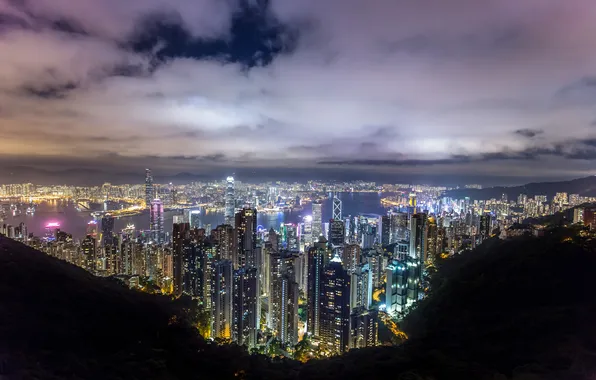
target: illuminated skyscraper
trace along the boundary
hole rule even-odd
[[[173,226],[172,240],[173,244],[173,282],[174,294],[180,296],[183,292],[184,288],[183,284],[184,278],[184,256],[189,253],[186,246],[190,245],[188,239],[190,227],[189,223],[175,223]]]
[[[329,225],[329,243],[334,247],[340,247],[344,245],[345,241],[345,226],[343,221],[339,220],[331,219]]]
[[[342,201],[340,200],[338,192],[334,192],[333,199],[333,206],[332,219],[335,220],[342,220]]]
[[[199,210],[191,210],[189,214],[189,220],[191,228],[201,228],[201,221],[200,219],[201,215],[201,211]]]
[[[326,239],[322,238],[308,251],[308,273],[307,296],[308,313],[307,314],[307,330],[310,335],[316,337],[320,336],[320,313],[322,301],[321,296],[322,290],[321,286],[322,272],[328,260],[329,250],[328,252]]]
[[[258,333],[260,329],[260,296],[258,288],[259,283],[258,268],[241,268],[234,272],[233,289],[232,325],[233,339],[239,345],[244,345],[251,348],[257,346]]]
[[[145,200],[147,209],[149,209],[151,205],[151,203],[155,196],[155,192],[153,183],[153,179],[152,174],[150,169],[146,169],[145,180]]]
[[[320,325],[320,339],[323,349],[333,354],[341,354],[348,351],[349,347],[350,327],[350,276],[342,266],[340,258],[336,255],[324,269],[321,279],[321,292]]]
[[[236,248],[235,239],[234,237],[235,233],[233,227],[229,225],[219,225],[213,232],[214,238],[216,245],[216,252],[218,259],[225,260],[232,260]]]
[[[349,347],[350,349],[370,347],[378,345],[378,334],[379,324],[378,311],[359,308],[360,309],[353,310],[350,317],[350,342]]]
[[[94,237],[87,235],[85,239],[81,243],[81,253],[83,260],[83,264],[86,269],[94,274],[96,267],[96,241]]]
[[[236,240],[236,256],[234,262],[234,268],[236,269],[244,267],[251,268],[257,268],[256,246],[257,240],[257,213],[256,209],[244,208],[236,214],[235,218],[236,232],[237,239]]]
[[[226,182],[227,182],[225,198],[225,224],[232,225],[230,226],[235,227],[235,184],[234,177],[228,176]]]
[[[101,223],[102,235],[102,242],[103,246],[113,245],[114,236],[113,234],[114,228],[114,224],[115,220],[114,217],[107,213],[102,219]]]
[[[151,240],[156,243],[160,244],[164,242],[165,238],[164,229],[164,217],[163,213],[164,211],[163,204],[160,199],[155,199],[151,201],[150,216],[150,224]]]
[[[323,235],[322,230],[322,204],[319,202],[312,202],[312,236],[313,244],[319,240],[319,237]]]
[[[213,272],[212,295],[212,315],[213,325],[212,338],[232,338],[232,285],[233,281],[232,270],[232,263],[228,260],[219,260],[214,266]]]

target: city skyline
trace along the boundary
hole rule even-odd
[[[588,0],[550,1],[487,1],[455,0],[448,3],[376,0],[373,5],[357,2],[228,1],[202,0],[104,2],[97,1],[40,0],[35,2],[0,2],[0,50],[12,52],[0,63],[1,139],[3,177],[21,167],[56,172],[73,169],[98,170],[119,177],[150,166],[157,176],[185,172],[206,176],[243,172],[272,177],[282,172],[351,179],[408,177],[481,179],[495,184],[580,177],[592,174],[593,161],[596,157],[593,107],[595,93],[593,41],[596,7]]]

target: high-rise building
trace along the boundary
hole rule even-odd
[[[321,297],[322,290],[321,285],[322,272],[328,260],[329,252],[327,248],[326,240],[323,237],[319,242],[315,243],[314,247],[310,248],[308,252],[308,275],[307,298],[307,331],[311,336],[318,337],[320,334],[320,315],[322,302]]]
[[[367,262],[366,264],[358,265],[357,269],[351,274],[350,304],[350,308],[354,310],[359,308],[363,308],[367,310],[371,307],[372,301],[372,291],[373,287],[372,274],[369,269],[369,265]]]
[[[235,218],[236,234],[236,254],[234,262],[234,268],[236,269],[245,267],[250,268],[257,268],[256,246],[257,244],[257,213],[256,209],[244,208],[236,214]]]
[[[422,213],[411,215],[410,226],[410,256],[417,259],[421,265],[427,260],[427,231],[428,233],[427,215]]]
[[[201,211],[199,210],[191,210],[189,213],[189,220],[191,228],[201,228]]]
[[[339,194],[335,191],[333,197],[333,203],[332,201],[333,206],[332,219],[335,220],[342,220],[342,202],[339,197]]]
[[[153,200],[155,196],[155,192],[153,182],[153,178],[152,173],[150,169],[146,169],[145,178],[145,200],[147,209],[150,209],[152,200]]]
[[[312,202],[312,234],[313,244],[319,240],[319,237],[323,235],[322,228],[322,205],[319,201]]]
[[[223,338],[232,339],[232,289],[233,279],[232,262],[229,260],[220,260],[215,263],[213,271],[212,294],[212,317],[213,325],[211,334],[213,338]]]
[[[232,309],[233,319],[233,339],[239,345],[244,345],[250,348],[256,347],[258,341],[258,333],[260,329],[260,313],[261,309],[260,302],[260,296],[258,288],[259,283],[258,268],[247,268],[243,267],[234,272],[233,291],[233,305]]]
[[[172,240],[173,246],[173,282],[174,294],[178,296],[182,294],[184,290],[184,280],[185,268],[184,264],[185,260],[185,254],[188,255],[187,249],[190,245],[189,237],[190,225],[189,223],[175,223],[173,226]]]
[[[491,233],[491,215],[488,213],[486,213],[480,216],[480,222],[479,233],[482,241],[483,240],[487,239],[490,237]]]
[[[96,264],[97,254],[96,249],[97,249],[96,245],[96,241],[94,237],[87,235],[83,240],[80,245],[81,249],[81,254],[83,258],[83,264],[86,269],[91,272],[94,273],[96,269]]]
[[[102,244],[104,247],[109,245],[113,245],[114,235],[113,236],[115,219],[111,214],[107,214],[101,219],[102,239]]]
[[[349,348],[350,326],[350,276],[342,266],[340,257],[335,256],[324,269],[321,279],[321,302],[319,323],[320,325],[320,343],[323,350],[335,355],[347,352]]]
[[[362,308],[357,309],[352,311],[350,318],[350,341],[349,348],[353,349],[371,347],[378,345],[378,333],[379,325],[378,310],[370,310]]]
[[[228,176],[226,182],[225,207],[225,224],[232,225],[230,226],[235,227],[235,184],[234,177]]]
[[[298,304],[299,286],[296,280],[298,274],[299,256],[288,251],[284,251],[279,253],[274,253],[269,256],[271,277],[270,282],[268,316],[268,326],[284,345],[296,345],[298,337]]]
[[[303,227],[301,233],[302,242],[304,247],[308,246],[308,247],[312,246],[313,242],[313,230],[312,232],[313,224],[313,220],[312,215],[308,215],[303,218]]]
[[[150,224],[151,240],[156,243],[160,244],[164,242],[165,238],[164,227],[164,211],[163,204],[160,199],[155,199],[151,201],[150,218]]]
[[[214,238],[216,246],[216,253],[219,259],[226,260],[232,260],[235,255],[234,253],[236,248],[235,237],[235,233],[233,227],[230,225],[224,225],[226,224],[217,226],[213,233]]]
[[[384,246],[389,245],[391,241],[391,217],[389,216],[382,216],[381,221],[381,244]]]
[[[404,311],[408,305],[407,294],[408,296],[408,267],[405,261],[394,260],[386,267],[386,312],[394,316]]]
[[[329,223],[329,235],[328,239],[330,244],[334,247],[340,247],[344,245],[345,241],[345,226],[343,220],[338,220],[332,219]]]
[[[343,253],[342,262],[345,268],[351,273],[355,272],[360,263],[361,249],[358,244],[349,244],[344,247]]]

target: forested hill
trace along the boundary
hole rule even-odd
[[[10,379],[199,379],[205,378],[286,379],[369,379],[380,378],[407,379],[590,379],[596,374],[596,298],[592,285],[596,276],[596,255],[591,241],[576,237],[576,231],[560,229],[543,238],[522,238],[508,241],[490,240],[475,250],[439,263],[439,273],[434,276],[432,292],[410,315],[404,325],[411,339],[400,347],[381,347],[354,351],[340,357],[309,362],[303,365],[287,360],[270,360],[260,356],[249,356],[236,346],[216,346],[204,343],[188,325],[188,317],[180,311],[181,306],[166,299],[131,291],[110,280],[93,277],[82,270],[51,258],[7,239],[0,238],[0,374]]]

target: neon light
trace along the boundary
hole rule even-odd
[[[46,225],[46,228],[55,228],[60,227],[60,223],[56,222],[51,222]]]

